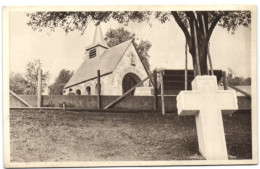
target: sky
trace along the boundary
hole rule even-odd
[[[83,35],[82,36],[80,31],[74,31],[67,34],[61,29],[57,29],[54,33],[48,29],[44,29],[42,32],[34,31],[27,25],[28,19],[24,12],[14,12],[10,14],[9,30],[10,32],[10,71],[15,72],[25,73],[26,65],[27,63],[36,59],[40,59],[43,64],[43,71],[48,71],[50,74],[49,84],[53,83],[60,70],[64,69],[76,71],[85,58],[84,52],[86,47],[91,45],[95,30],[94,22],[89,24]],[[151,49],[149,50],[151,69],[157,68],[176,69],[184,69],[185,65],[185,41],[184,34],[178,26],[173,18],[170,21],[163,24],[156,20],[150,20],[151,26],[145,22],[139,23],[135,23],[131,22],[128,26],[118,24],[115,20],[110,22],[101,24],[103,35],[110,28],[115,29],[123,26],[129,31],[136,34],[137,38],[150,41],[152,45]],[[226,71],[230,68],[235,71],[237,76],[250,77],[251,75],[251,51],[251,32],[249,28],[240,27],[236,30],[235,34],[231,34],[224,29],[216,26],[210,41],[210,51],[214,69],[221,69]],[[189,69],[192,69],[192,64],[191,55],[189,55],[188,64]]]

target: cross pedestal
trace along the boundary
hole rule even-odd
[[[177,103],[178,115],[195,115],[198,141],[200,153],[208,160],[227,160],[228,158],[222,116],[222,112],[227,114],[231,114],[238,109],[237,99],[235,91],[218,90],[217,81],[215,76],[196,76],[192,83],[192,91],[181,91],[177,97]]]

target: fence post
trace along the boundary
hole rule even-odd
[[[194,36],[195,46],[196,58],[196,62],[197,72],[198,70],[197,75],[201,75],[200,63],[199,56],[198,44],[197,37],[196,25],[196,21],[194,19],[193,23],[194,29]],[[194,72],[195,74],[195,71]]]
[[[37,98],[37,107],[41,107],[42,97],[41,98],[42,94],[42,71],[40,68],[38,71],[38,83]]]
[[[188,63],[187,48],[187,44],[188,46],[187,42],[186,40],[185,47],[185,88],[184,86],[185,90],[188,90]]]
[[[100,109],[101,109],[101,95],[100,97],[101,91],[100,76],[100,70],[97,70],[97,108]]]
[[[66,110],[66,103],[64,101],[62,104],[63,108],[63,110]]]
[[[162,71],[164,70],[160,71],[160,75],[161,85],[161,100],[162,114],[165,115],[165,109],[164,94],[164,85],[163,81],[164,83],[163,77],[164,71]]]
[[[223,82],[224,90],[228,90],[228,84],[227,80],[226,71],[223,71]]]
[[[154,110],[158,110],[158,96],[157,81],[157,71],[154,70],[153,73],[154,88]]]

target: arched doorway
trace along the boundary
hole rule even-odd
[[[76,89],[76,94],[79,95],[81,95],[81,91],[78,89],[77,91]]]
[[[142,80],[135,74],[133,73],[127,73],[124,77],[122,83],[122,88],[123,94],[133,87],[134,86]],[[135,90],[133,90],[130,94],[130,95],[134,95]]]

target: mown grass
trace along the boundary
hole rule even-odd
[[[196,133],[196,129],[194,117],[181,117],[176,114],[168,114],[164,116],[156,113],[123,113],[85,112],[54,110],[10,110],[11,157],[11,161],[16,162],[36,162],[41,161],[45,162],[56,161],[100,161],[104,160],[109,161],[127,161],[132,160],[136,161],[151,160],[201,160],[205,159],[199,153]],[[251,136],[251,114],[235,114],[231,117],[225,115],[224,122],[227,145],[229,157],[233,159],[250,159],[252,155]]]

